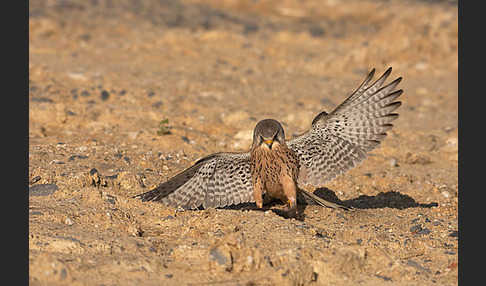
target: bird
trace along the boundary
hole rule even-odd
[[[403,93],[402,89],[395,90],[403,77],[399,77],[384,86],[392,70],[391,66],[376,81],[372,82],[375,72],[375,67],[371,70],[360,85],[340,104],[330,113],[323,111],[316,115],[307,131],[286,141],[284,129],[279,121],[270,118],[259,121],[254,128],[252,144],[248,152],[221,152],[208,155],[198,160],[191,166],[149,191],[133,197],[145,201],[159,201],[166,205],[184,209],[221,208],[244,203],[255,203],[260,210],[267,199],[277,199],[286,205],[286,212],[291,216],[295,216],[297,207],[297,196],[300,194],[321,206],[333,208],[349,208],[323,199],[304,188],[309,187],[320,187],[362,162],[367,157],[367,153],[379,146],[393,126],[392,122],[398,118],[399,114],[394,112],[402,103],[396,99]]]

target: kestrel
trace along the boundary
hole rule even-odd
[[[262,208],[263,204],[262,196],[279,199],[286,204],[288,212],[295,213],[297,202],[297,193],[300,192],[320,205],[334,208],[341,206],[328,202],[309,192],[301,189],[305,186],[321,187],[327,182],[355,166],[366,158],[367,153],[377,147],[393,126],[391,122],[398,118],[398,114],[393,113],[402,103],[396,100],[404,90],[394,90],[403,78],[399,77],[389,84],[382,86],[392,71],[390,67],[378,80],[370,84],[375,72],[374,68],[357,89],[343,102],[330,113],[321,112],[313,119],[310,129],[304,133],[289,140],[285,139],[284,130],[279,122],[273,119],[263,119],[256,124],[253,135],[253,142],[249,151],[241,153],[227,152],[215,153],[198,160],[191,166],[150,191],[136,196],[144,201],[160,201],[167,205],[187,209],[223,207],[248,202],[255,202],[258,208]]]

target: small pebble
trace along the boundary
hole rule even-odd
[[[410,232],[411,232],[415,234],[421,234],[426,235],[430,234],[431,231],[430,230],[426,228],[422,228],[422,226],[420,225],[416,225],[410,228]]]
[[[101,98],[104,102],[105,101],[109,98],[110,95],[108,91],[104,90],[101,92]]]
[[[30,101],[31,100],[33,102],[38,102],[51,103],[55,102],[52,99],[43,97],[31,97]]]
[[[445,198],[449,198],[450,197],[450,193],[447,191],[442,191],[441,193]]]
[[[421,154],[417,154],[408,152],[405,159],[406,163],[410,164],[414,164],[425,165],[431,163],[431,161],[429,157],[425,155]]]
[[[38,215],[43,215],[43,213],[39,211],[33,211],[29,210],[29,215],[33,215],[31,216]]]
[[[309,32],[312,37],[320,37],[324,35],[325,34],[325,30],[321,27],[317,25],[316,25],[309,27]]]
[[[163,104],[162,101],[158,101],[154,103],[153,102],[152,107],[156,108],[160,108],[162,105]]]
[[[396,158],[391,158],[389,161],[390,166],[393,167],[397,167],[399,166]]]
[[[74,80],[86,81],[88,78],[82,73],[72,72],[70,72],[66,75],[69,75],[67,76]]]
[[[41,178],[40,176],[37,176],[33,178],[32,179],[30,182],[31,185],[39,181]]]
[[[210,259],[215,261],[220,265],[226,265],[227,263],[231,258],[229,253],[222,253],[217,247],[210,249]]]
[[[71,156],[68,159],[68,161],[74,161],[76,159],[86,159],[89,157],[84,155],[78,155],[76,154]]]
[[[90,175],[92,176],[98,174],[98,172],[96,168],[92,168],[89,172]]]
[[[185,136],[181,136],[181,138],[184,142],[189,143],[190,143],[190,142],[189,138]]]
[[[70,218],[66,218],[64,222],[66,225],[73,225],[74,223]]]
[[[257,24],[253,23],[248,23],[244,25],[244,29],[243,33],[246,34],[254,33],[254,32],[258,31],[259,28]]]

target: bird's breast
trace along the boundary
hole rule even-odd
[[[298,161],[296,155],[289,149],[285,146],[280,146],[269,149],[258,147],[251,151],[252,173],[253,180],[260,180],[265,186],[267,190],[272,189],[277,189],[281,187],[281,176],[289,176],[295,181],[297,180],[298,170]]]

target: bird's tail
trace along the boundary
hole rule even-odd
[[[305,198],[310,200],[320,206],[325,207],[337,209],[339,208],[341,209],[350,210],[354,208],[350,207],[330,202],[326,200],[319,197],[311,192],[301,189],[299,189],[299,191]]]

